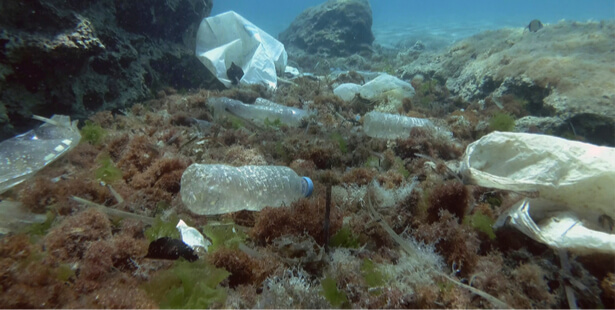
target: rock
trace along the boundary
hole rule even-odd
[[[196,24],[197,27],[202,18],[209,16],[212,9],[212,0],[207,1],[197,0],[167,0],[133,1],[115,0],[116,17],[118,26],[129,32],[140,34],[144,34],[152,38],[158,38],[173,42],[182,42],[184,33]],[[190,36],[189,40],[194,40],[194,36]]]
[[[307,9],[298,16],[285,31],[279,35],[279,39],[288,49],[294,47],[312,54],[318,54],[334,56],[344,56],[369,51],[374,38],[371,28],[372,24],[372,12],[368,0],[330,0],[320,5]]]
[[[523,28],[486,31],[456,43],[445,52],[432,54],[421,54],[418,59],[401,67],[402,79],[409,79],[418,74],[446,81],[446,86],[451,92],[467,101],[479,101],[490,97],[497,105],[503,95],[513,96],[524,103],[525,108],[533,118],[531,123],[536,131],[555,134],[576,136],[594,144],[615,146],[615,68],[613,60],[613,38],[615,34],[615,21],[591,22],[583,23],[562,21],[554,25],[547,25],[538,32],[530,32]],[[560,127],[553,130],[558,122]]]
[[[98,111],[124,108],[135,102],[148,98],[160,87],[170,86],[179,89],[195,88],[204,85],[211,85],[211,75],[194,56],[196,30],[202,18],[207,16],[212,6],[212,0],[156,0],[148,1],[145,8],[139,1],[91,0],[76,1],[44,0],[32,0],[26,5],[17,1],[10,1],[3,5],[0,11],[0,124],[0,141],[32,128],[40,123],[29,118],[33,114],[49,117],[53,114],[69,115],[74,119],[85,118]]]

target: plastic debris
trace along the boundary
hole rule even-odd
[[[197,247],[202,247],[206,252],[211,244],[211,242],[207,239],[196,229],[187,225],[183,220],[179,220],[179,221],[176,227],[179,231],[182,237],[182,241],[191,248],[196,250]]]
[[[299,70],[297,68],[290,66],[286,66],[285,70],[284,71],[286,77],[290,78],[294,78],[299,76],[300,74]]]
[[[368,113],[364,117],[364,132],[370,137],[386,139],[403,139],[409,137],[411,129],[415,127],[427,127],[435,129],[435,127],[431,121],[427,119],[410,117],[399,115],[377,112],[373,111]]]
[[[71,121],[69,116],[59,115],[54,115],[49,119],[38,116],[33,116],[33,118],[46,122],[39,127],[0,143],[0,194],[30,177],[41,169],[61,156],[73,148],[79,143],[81,136],[77,127],[78,121]]]
[[[374,99],[384,94],[389,96],[392,95],[396,97],[412,97],[415,95],[415,91],[411,84],[388,74],[382,74],[368,82],[361,87],[360,94],[362,98],[370,99]]]
[[[268,206],[273,207],[288,205],[301,198],[310,196],[314,188],[311,178],[298,176],[294,170],[285,166],[243,166],[237,167],[218,164],[202,164],[194,163],[187,168],[182,175],[180,192],[183,203],[191,212],[201,215],[211,215],[222,214],[244,210],[259,211]]]
[[[227,87],[235,83],[227,76],[227,72],[233,63],[243,71],[239,84],[264,84],[271,88],[277,88],[277,72],[283,73],[286,67],[287,55],[283,44],[232,10],[221,14],[203,19],[197,32],[196,45],[196,56],[206,67],[212,73]]]
[[[611,224],[615,215],[613,204],[615,197],[615,148],[605,147],[544,135],[521,133],[494,132],[476,141],[468,146],[462,162],[461,172],[469,183],[506,190],[525,192],[532,192],[540,198],[529,198],[522,201],[512,208],[498,220],[498,225],[508,223],[530,237],[557,249],[565,249],[582,253],[592,253],[599,252],[615,254],[615,235]]]
[[[412,97],[415,95],[415,91],[411,84],[385,73],[362,85],[351,83],[345,83],[340,85],[334,89],[334,93],[343,99],[348,101],[354,98],[357,93],[364,99],[373,100],[383,96],[392,97],[401,100],[401,98]]]
[[[240,101],[224,97],[209,98],[208,104],[213,105],[215,117],[218,118],[226,113],[230,113],[236,116],[253,122],[260,125],[264,125],[268,122],[273,123],[278,122],[290,126],[298,127],[302,124],[302,120],[310,114],[306,111],[301,109],[286,106],[261,98],[257,98],[254,104],[245,104]]]
[[[24,208],[20,202],[6,200],[2,200],[0,203],[0,235],[4,235],[18,231],[27,225],[46,222],[47,217],[45,214],[37,214],[29,212],[26,208]]]
[[[343,83],[334,89],[334,94],[338,96],[345,101],[351,101],[360,92],[361,88],[361,86],[357,84],[351,83]]]

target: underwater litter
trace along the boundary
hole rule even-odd
[[[137,198],[138,204],[120,205],[122,198],[109,187],[119,204],[108,206],[114,197],[94,197],[100,204],[72,196],[73,201],[96,208],[109,216],[109,236],[126,238],[125,234],[143,232],[145,226],[124,228],[118,217],[148,224],[141,241],[148,241],[147,255],[129,254],[123,263],[108,269],[125,277],[132,275],[160,297],[159,307],[210,306],[213,299],[219,306],[270,307],[280,298],[302,291],[305,295],[291,295],[296,305],[306,306],[306,295],[321,307],[390,306],[389,300],[396,300],[398,307],[413,305],[468,305],[507,308],[513,306],[510,295],[499,295],[501,291],[521,295],[549,289],[543,267],[544,256],[539,263],[528,260],[516,269],[505,266],[515,277],[487,281],[485,275],[503,274],[499,260],[512,258],[489,253],[479,266],[469,266],[477,258],[448,257],[436,251],[436,245],[450,248],[468,246],[467,253],[480,250],[466,244],[493,246],[501,225],[512,225],[535,240],[555,248],[577,253],[612,252],[612,240],[596,233],[608,233],[612,216],[606,208],[593,208],[592,201],[606,193],[592,191],[596,184],[611,186],[612,176],[591,180],[594,172],[612,172],[598,163],[609,157],[590,160],[594,154],[613,155],[608,149],[562,143],[560,152],[542,148],[560,144],[541,135],[517,136],[494,132],[467,147],[459,170],[459,154],[447,158],[436,152],[430,156],[417,151],[431,140],[454,146],[456,138],[442,120],[429,113],[404,113],[393,108],[415,91],[410,83],[386,89],[396,83],[381,73],[362,72],[363,82],[350,87],[348,94],[328,95],[337,88],[330,85],[325,98],[289,101],[254,91],[248,96],[237,96],[238,86],[224,92],[203,91],[201,96],[176,95],[158,98],[155,112],[136,109],[115,119],[124,131],[130,130],[137,138],[119,135],[108,140],[125,149],[97,148],[113,153],[108,165],[120,164],[127,157],[145,165],[145,174],[120,177],[118,189],[121,193],[160,193],[160,183],[172,199],[157,195],[155,203]],[[473,208],[457,172],[462,174],[482,204],[464,214],[434,208],[454,200]],[[503,191],[531,197],[510,208],[494,227],[487,212],[500,209]],[[235,60],[227,59],[218,78],[246,87],[243,70]],[[328,79],[286,68],[291,83],[278,78],[285,86],[306,88],[305,81],[320,83]],[[411,226],[408,209],[421,205],[429,212],[442,217]],[[81,220],[69,226],[67,236],[54,226],[54,233],[67,243],[83,229]],[[402,304],[431,288],[441,297],[424,303]],[[579,205],[569,197],[555,199],[563,188],[572,194],[589,189]],[[342,110],[360,100],[370,101],[360,113]],[[368,97],[363,88],[382,76],[378,91]],[[518,273],[533,274],[539,289],[529,286]],[[219,179],[208,187],[209,170],[218,170]],[[95,240],[93,249],[109,247],[111,240]],[[489,292],[491,286],[516,281],[522,284],[500,288]],[[82,279],[88,272],[87,263],[77,260]],[[438,240],[417,238],[418,227]],[[238,301],[249,290],[256,301]],[[327,99],[341,108],[328,112]],[[275,173],[243,173],[247,170],[271,170]],[[315,179],[317,194],[305,199],[314,188],[310,178]],[[133,192],[125,187],[128,180],[139,188]],[[338,152],[337,162],[327,160],[333,151]],[[281,274],[268,270],[272,265],[285,270]],[[99,254],[92,250],[83,255],[91,259]],[[554,199],[546,205],[535,197]],[[78,239],[78,247],[93,241]],[[443,234],[457,230],[454,239]],[[151,157],[163,164],[146,163]],[[191,157],[183,162],[171,157]],[[211,219],[227,219],[222,225]],[[355,150],[363,155],[351,159]],[[225,233],[214,233],[215,228],[222,228]],[[126,195],[129,201],[138,195]],[[314,138],[312,145],[304,141]]]

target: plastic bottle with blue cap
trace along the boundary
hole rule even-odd
[[[194,213],[202,215],[214,215],[245,210],[258,211],[267,206],[276,207],[288,205],[301,198],[310,196],[314,187],[311,179],[307,177],[300,177],[290,168],[283,166],[246,166],[236,167],[219,164],[193,164],[184,171],[181,180],[181,198],[186,207]]]

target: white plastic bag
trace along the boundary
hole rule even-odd
[[[231,82],[226,73],[232,63],[242,68],[244,74],[238,83],[245,84],[264,84],[271,88],[275,88],[277,84],[277,72],[284,72],[287,60],[287,54],[283,45],[273,37],[260,29],[234,11],[230,11],[214,16],[203,19],[197,32],[196,49],[196,56],[225,86],[229,87]]]
[[[467,181],[482,186],[514,191],[537,192],[540,199],[530,199],[522,201],[510,210],[506,217],[510,218],[512,224],[532,238],[556,248],[564,248],[581,252],[604,252],[615,253],[615,235],[612,231],[612,227],[603,227],[615,218],[615,148],[605,147],[544,135],[521,133],[494,132],[481,138],[468,146],[462,162],[461,171]]]
[[[372,100],[384,95],[399,100],[412,97],[415,95],[415,90],[411,84],[383,72],[382,74],[362,85],[351,83],[344,83],[338,86],[334,89],[334,93],[344,100],[349,101],[353,99],[359,93],[362,98]]]

